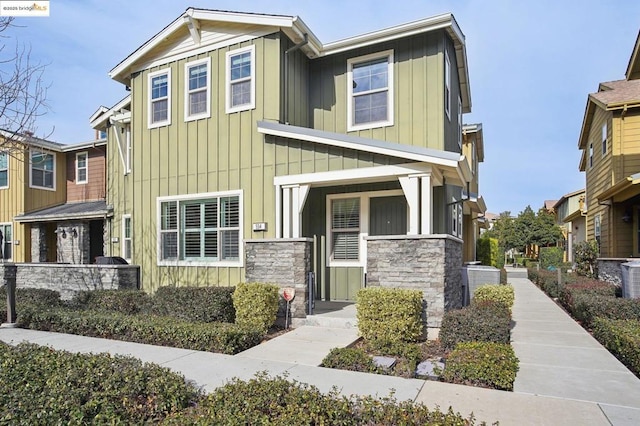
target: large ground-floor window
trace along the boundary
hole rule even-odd
[[[234,192],[199,194],[177,197],[162,197],[158,199],[159,220],[158,224],[158,264],[169,264],[173,265],[177,262],[192,265],[208,265],[215,264],[233,266],[241,266],[242,216],[242,200],[241,193]]]
[[[0,224],[0,258],[3,260],[12,260],[12,241],[13,239],[12,224]]]

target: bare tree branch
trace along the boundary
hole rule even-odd
[[[26,148],[22,141],[33,136],[37,130],[36,125],[37,119],[50,111],[47,102],[47,86],[43,80],[46,65],[39,63],[34,63],[31,59],[31,48],[20,44],[16,42],[15,49],[12,53],[8,53],[7,45],[3,44],[0,48],[0,128],[6,132],[0,140],[0,150],[5,152],[17,158],[22,158],[21,152]],[[12,17],[2,17],[0,21],[0,38],[11,38],[2,33],[14,25]],[[51,135],[50,133],[42,137],[43,139]]]

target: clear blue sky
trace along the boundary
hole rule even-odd
[[[37,136],[54,132],[49,139],[64,143],[77,143],[94,138],[87,119],[100,105],[111,106],[126,95],[123,85],[110,80],[106,73],[190,6],[214,9],[292,15],[298,15],[324,43],[448,12],[453,13],[466,37],[473,112],[464,116],[465,123],[484,123],[485,161],[480,168],[481,190],[490,212],[510,211],[515,215],[530,204],[536,211],[546,199],[557,199],[584,186],[584,175],[578,171],[580,156],[577,145],[588,93],[596,91],[599,82],[622,79],[640,26],[640,1],[624,0],[542,0],[522,2],[514,0],[409,1],[300,0],[296,1],[190,0],[50,0],[50,18],[17,18],[16,23],[24,27],[12,29],[9,34],[32,46],[32,58],[48,64],[45,78],[51,85],[47,96],[52,111],[38,123]],[[9,46],[14,40],[3,39]]]

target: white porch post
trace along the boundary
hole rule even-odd
[[[282,238],[299,238],[302,233],[302,214],[310,186],[308,185],[291,185],[282,187],[282,197],[283,229]]]
[[[282,211],[283,207],[282,202],[282,187],[276,184],[275,193],[276,197],[275,204],[275,234],[276,238],[283,238],[282,227]]]
[[[283,227],[282,238],[291,238],[291,187],[282,187],[282,207],[283,217],[282,221],[283,223]]]
[[[432,234],[433,230],[433,222],[432,205],[433,191],[431,175],[429,174],[421,176],[421,234],[425,235]]]
[[[419,217],[420,219],[419,185],[419,181],[417,177],[413,176],[404,176],[399,178],[399,180],[406,198],[409,209],[409,228],[407,234],[410,235],[417,235],[421,233],[419,228],[420,224]]]

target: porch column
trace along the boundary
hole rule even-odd
[[[421,181],[421,234],[426,235],[432,234],[433,230],[432,197],[433,191],[431,175],[427,174],[420,177]]]
[[[299,238],[301,234],[302,224],[302,213],[309,190],[309,185],[291,185],[291,186],[282,186],[282,219],[283,227],[282,238]]]
[[[409,218],[408,235],[416,235],[420,234],[420,228],[419,230],[420,222],[419,220],[420,216],[420,204],[419,181],[417,176],[404,176],[399,178],[399,180],[406,198],[409,209]]]

